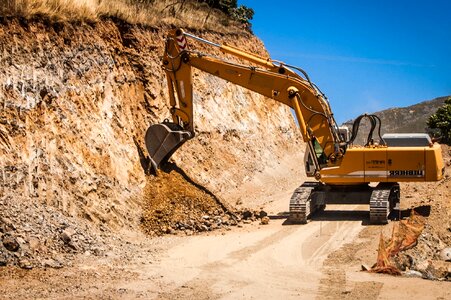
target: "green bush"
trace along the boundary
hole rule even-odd
[[[444,105],[438,109],[436,113],[430,116],[427,122],[427,124],[430,129],[434,129],[438,130],[441,140],[444,143],[451,144],[451,97],[446,99]]]
[[[231,8],[232,9],[237,7],[237,0],[197,0],[198,2],[202,2],[207,3],[210,7],[218,9],[222,11],[228,15],[230,15]]]
[[[196,0],[202,3],[206,3],[212,8],[219,9],[232,19],[246,25],[247,28],[250,29],[250,20],[252,20],[254,14],[254,10],[243,5],[237,6],[237,0]]]
[[[254,14],[254,10],[245,6],[241,5],[241,6],[232,9],[230,15],[232,18],[240,22],[241,23],[250,25],[250,20],[252,20]]]

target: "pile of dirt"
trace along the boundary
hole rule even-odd
[[[163,171],[158,172],[157,176],[150,176],[146,187],[144,191],[143,214],[141,221],[141,226],[146,233],[152,235],[159,235],[172,232],[177,229],[187,230],[188,231],[206,229],[206,225],[200,224],[205,216],[204,221],[209,221],[208,215],[223,215],[224,211],[213,196],[202,190],[186,180],[180,173],[171,169],[168,173]]]
[[[220,226],[223,224],[228,224],[229,216],[223,206],[221,206],[217,198],[212,194],[191,182],[178,171],[173,169],[168,172],[162,171],[156,176],[150,176],[146,187],[144,191],[143,214],[141,221],[141,225],[144,231],[151,235],[161,235],[165,233],[171,233],[176,230],[182,230],[189,234],[200,231],[206,231],[215,226]]]
[[[146,234],[153,235],[158,235],[180,233],[191,235],[200,232],[210,231],[218,229],[229,229],[230,226],[242,226],[241,223],[248,223],[258,221],[262,224],[267,224],[268,220],[267,213],[262,211],[247,209],[238,210],[232,209],[227,204],[204,187],[193,181],[190,177],[174,164],[168,164],[165,169],[158,172],[157,176],[149,176],[146,188],[144,189],[143,204],[143,214],[141,218],[141,227]]]

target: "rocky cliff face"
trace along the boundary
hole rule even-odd
[[[140,214],[140,201],[146,181],[134,139],[143,147],[143,137],[148,125],[169,117],[166,83],[160,64],[166,28],[132,26],[115,20],[106,20],[95,24],[51,23],[40,20],[29,21],[3,18],[0,22],[0,193],[2,204],[15,203],[45,205],[56,209],[67,217],[87,219],[95,224],[106,224],[112,227],[133,226]],[[195,88],[195,119],[197,137],[184,145],[174,156],[175,163],[195,180],[224,199],[256,173],[276,163],[282,157],[293,153],[300,157],[304,148],[288,108],[219,79],[196,72],[194,76]],[[231,44],[264,55],[264,45],[252,35],[236,36],[204,32],[199,34],[208,39]],[[9,217],[4,209],[1,213],[5,217]]]

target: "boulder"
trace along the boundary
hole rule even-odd
[[[2,240],[4,247],[8,250],[14,252],[18,251],[20,247],[20,245],[15,237],[14,237],[10,235],[5,235]]]
[[[451,261],[451,247],[449,247],[442,249],[440,252],[440,258],[445,261]]]

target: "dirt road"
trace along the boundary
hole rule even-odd
[[[60,270],[10,270],[9,276],[1,276],[0,291],[8,298],[27,297],[57,297],[63,296],[78,297],[135,298],[141,296],[145,298],[182,299],[249,299],[256,298],[313,299],[317,293],[322,274],[321,267],[328,254],[354,239],[362,228],[360,220],[346,221],[316,221],[303,226],[283,225],[284,219],[271,220],[269,225],[248,224],[228,232],[217,233],[188,237],[170,237],[144,241],[141,236],[130,237],[130,241],[140,245],[139,252],[125,260],[113,254],[102,260],[97,260],[83,258],[83,264]],[[160,249],[147,255],[148,249]]]
[[[169,250],[161,260],[164,272],[159,274],[164,276],[162,282],[166,287],[164,297],[196,298],[209,295],[213,298],[232,299],[269,299],[280,298],[287,299],[314,298],[322,275],[320,270],[323,262],[329,253],[337,249],[345,243],[352,241],[361,229],[360,222],[356,221],[321,222],[312,222],[305,226],[282,226],[283,220],[272,221],[270,226],[264,226],[257,230],[250,228],[224,235],[200,236],[189,239]]]
[[[0,276],[0,293],[4,299],[40,299],[44,298],[71,299],[75,298],[94,299],[313,299],[363,298],[368,299],[389,299],[396,294],[398,299],[407,299],[412,296],[428,299],[450,299],[449,282],[428,281],[419,279],[403,278],[360,272],[360,263],[375,262],[377,243],[374,238],[382,228],[377,226],[362,226],[364,207],[357,206],[349,207],[353,212],[330,212],[338,208],[331,206],[307,225],[283,225],[286,219],[272,219],[269,225],[248,224],[230,231],[216,232],[194,236],[170,236],[150,239],[140,234],[130,234],[123,244],[112,247],[117,250],[100,259],[92,256],[80,256],[71,267],[60,269],[38,269],[26,270],[4,267]]]

